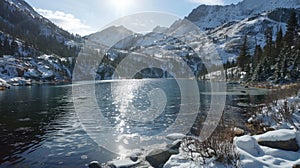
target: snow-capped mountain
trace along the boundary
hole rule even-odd
[[[76,42],[79,42],[81,38],[74,36],[66,31],[60,28],[54,24],[50,21],[39,14],[28,4],[23,0],[2,0],[0,3],[0,31],[9,35],[16,39],[16,38],[21,40],[31,45],[35,46],[36,49],[44,52],[47,51],[63,56],[68,56],[66,52],[68,48],[76,46]]]
[[[86,38],[90,41],[108,46],[112,46],[119,42],[119,39],[123,39],[134,34],[134,32],[128,29],[123,26],[112,26],[103,30],[92,34],[85,37]]]
[[[226,23],[234,21],[239,21],[243,19],[248,18],[261,13],[271,11],[278,8],[300,8],[300,0],[245,0],[235,5],[234,4],[225,6],[214,5],[216,6],[201,5],[192,11],[186,18],[194,23],[199,26],[201,30],[213,29]]]
[[[96,77],[98,79],[108,79],[113,77],[114,70],[123,59],[130,54],[153,58],[156,61],[165,61],[173,57],[177,57],[185,61],[195,75],[203,74],[203,64],[212,65],[217,63],[219,54],[224,63],[229,60],[235,59],[239,53],[242,38],[247,34],[250,47],[252,53],[256,44],[263,46],[265,42],[264,35],[266,28],[273,27],[273,39],[279,28],[286,32],[286,23],[292,8],[296,8],[300,8],[300,0],[245,0],[235,5],[215,6],[201,5],[195,9],[184,19],[176,21],[168,28],[158,26],[150,33],[144,35],[135,33],[122,26],[113,26],[85,37],[88,55],[94,54],[105,53],[103,61],[99,66]],[[29,55],[37,58],[45,53],[49,55],[55,54],[56,62],[62,62],[59,57],[74,57],[75,53],[79,51],[78,47],[82,41],[81,37],[76,37],[61,29],[40,15],[23,0],[4,0],[0,2],[0,33],[1,47],[4,46],[5,42],[10,44],[15,43],[19,46],[18,50],[4,55],[23,56],[28,57]],[[159,69],[155,68],[151,68],[140,73],[141,77],[162,77],[168,77],[167,73],[163,71],[167,69],[172,69],[172,65],[164,65]],[[132,64],[136,63],[147,64],[151,67],[151,62],[139,59],[133,59]],[[87,67],[91,63],[83,63],[81,69],[95,73]],[[70,74],[70,71],[64,70],[63,66],[67,67],[63,63],[59,69],[65,72],[61,74]],[[48,70],[51,70],[53,66],[47,64]],[[25,70],[33,68],[25,68],[24,74],[31,74]],[[70,59],[67,58],[69,68],[71,64]],[[300,10],[297,9],[298,17],[300,19]],[[40,65],[48,61],[40,61]],[[37,71],[39,66],[33,66]],[[43,72],[40,72],[40,77],[43,77]],[[217,50],[217,54],[213,53]],[[113,46],[113,48],[107,48]]]
[[[113,61],[118,57],[118,50],[123,56],[124,50],[129,54],[131,52],[137,52],[145,54],[149,56],[161,59],[166,59],[170,56],[178,56],[185,59],[185,60],[193,71],[195,75],[200,73],[204,60],[206,65],[214,64],[213,58],[211,52],[216,50],[224,63],[235,59],[239,54],[243,37],[247,35],[249,44],[250,54],[254,52],[255,45],[261,45],[262,48],[265,44],[265,32],[267,28],[273,27],[273,39],[276,39],[276,34],[281,27],[285,34],[286,28],[286,24],[292,9],[300,7],[300,0],[289,0],[285,1],[277,0],[245,0],[235,5],[219,6],[212,6],[202,5],[195,9],[184,19],[175,21],[169,28],[163,28],[157,27],[150,33],[144,35],[136,34],[127,37],[114,45],[115,49],[114,52],[108,54]],[[196,59],[195,52],[200,55],[201,59]],[[295,11],[300,14],[300,9]],[[102,66],[101,72],[105,71]]]
[[[31,80],[46,81],[71,80],[71,75],[72,61],[79,49],[81,41],[81,37],[75,36],[60,28],[39,14],[28,4],[23,0],[1,0],[0,3],[0,75],[1,81],[6,81],[12,84],[24,84]]]
[[[286,24],[288,19],[291,12],[290,9],[279,8],[272,11],[265,12],[254,16],[245,18],[241,20],[229,22],[218,27],[214,29],[207,31],[207,33],[213,40],[218,50],[220,55],[224,61],[234,58],[239,55],[240,45],[241,47],[243,37],[246,36],[248,37],[248,43],[250,51],[250,54],[253,54],[255,45],[260,45],[261,47],[265,46],[265,33],[266,29],[271,28],[273,29],[273,40],[275,40],[277,33],[281,28],[285,34],[286,30]],[[298,19],[299,17],[300,11],[296,10],[298,14]]]

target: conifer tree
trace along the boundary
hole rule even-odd
[[[265,80],[263,75],[264,71],[263,64],[261,63],[259,63],[256,68],[254,72],[252,77],[252,81],[256,81],[261,82]]]
[[[290,17],[287,24],[287,31],[284,37],[285,45],[286,43],[289,47],[290,46],[294,45],[294,40],[296,33],[296,32],[298,25],[296,13],[295,11],[292,11],[290,15]]]
[[[247,64],[249,64],[250,60],[250,55],[249,57],[248,51],[247,36],[244,36],[243,43],[241,47],[240,53],[237,59],[237,63],[238,65],[242,70],[243,71],[244,71]]]
[[[278,32],[277,33],[277,34],[275,42],[275,56],[278,56],[280,54],[280,50],[281,50],[283,46],[283,41],[282,43],[283,37],[283,33],[281,27]]]
[[[263,56],[263,53],[262,49],[260,45],[256,45],[253,57],[252,65],[254,69],[255,69],[257,65],[258,65],[261,60]]]
[[[273,49],[274,51],[273,38],[273,29],[272,27],[268,27],[265,32],[265,38],[266,44],[263,51],[263,57],[267,57],[268,58],[270,63],[274,63],[275,61],[274,54]]]

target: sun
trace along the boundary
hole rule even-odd
[[[133,0],[110,0],[113,6],[116,10],[119,10],[119,12],[124,12],[128,10],[133,4]]]

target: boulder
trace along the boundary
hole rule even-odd
[[[161,149],[154,149],[146,156],[146,160],[148,161],[150,165],[156,168],[158,168],[163,167],[166,162],[168,161],[171,156],[172,155],[179,154],[179,149],[181,145],[182,141],[181,139],[177,139],[177,140],[172,143],[173,144],[168,144],[165,148]]]
[[[156,168],[162,168],[164,164],[168,161],[172,154],[169,149],[154,149],[146,156],[146,160],[150,163],[149,164],[152,166]]]
[[[255,138],[251,136],[247,135],[245,135],[243,136],[234,138],[234,142],[237,148],[238,148],[245,151],[250,154],[257,157],[263,155],[264,152],[262,150],[258,144]]]
[[[93,161],[89,163],[88,167],[91,168],[102,168],[98,161]]]
[[[270,131],[263,134],[254,136],[259,144],[263,146],[266,146],[272,148],[285,150],[290,151],[298,151],[299,149],[299,147],[296,138],[296,132],[295,130],[283,129],[278,129],[280,130]]]
[[[171,144],[168,144],[167,147],[168,150],[169,148],[169,152],[173,155],[174,154],[179,154],[179,149],[181,145],[182,141],[183,140],[179,139],[175,141]]]
[[[266,146],[272,148],[285,150],[290,151],[297,151],[299,150],[299,146],[298,145],[296,139],[289,139],[291,140],[281,141],[259,141],[258,144],[264,146]]]
[[[138,161],[138,156],[136,154],[132,154],[129,158],[134,162]]]
[[[298,164],[296,164],[291,167],[293,168],[300,168],[300,163]]]
[[[181,145],[182,141],[182,137],[183,138],[186,136],[182,134],[171,134],[168,136],[168,139],[174,139],[177,140],[172,143],[173,144],[169,144],[165,147],[160,149],[154,149],[147,154],[146,159],[149,163],[152,166],[156,168],[157,167],[163,167],[164,164],[168,161],[171,156],[172,155],[179,154],[179,149]]]

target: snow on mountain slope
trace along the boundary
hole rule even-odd
[[[33,17],[31,18],[38,18],[42,19],[43,17],[39,14],[29,5],[23,0],[4,0],[8,2],[13,6],[14,6],[21,11],[28,13],[31,13],[29,14]]]
[[[43,55],[37,58],[28,57],[24,58],[16,58],[10,55],[4,55],[0,60],[0,79],[2,80],[1,84],[3,81],[7,81],[7,83],[15,85],[24,85],[23,81],[29,81],[33,80],[40,81],[59,81],[70,80],[71,76],[69,68],[67,66],[68,64],[66,59],[53,55]]]
[[[212,6],[202,5],[193,10],[186,18],[187,19],[193,22],[200,27],[201,30],[206,30],[215,28],[223,24],[233,21],[241,20],[261,13],[273,10],[277,8],[296,8],[300,7],[300,0],[245,0],[235,5],[219,6]]]
[[[195,9],[186,19],[178,20],[172,24],[169,28],[156,27],[152,32],[144,35],[135,33],[121,26],[113,26],[101,31],[85,37],[94,42],[96,47],[100,44],[97,49],[107,52],[108,59],[105,63],[100,65],[98,72],[102,76],[98,79],[109,78],[114,68],[118,65],[121,60],[129,54],[134,52],[138,52],[157,59],[168,59],[169,56],[178,56],[184,59],[193,71],[195,75],[203,72],[203,64],[207,65],[218,64],[222,61],[225,63],[229,60],[235,59],[238,55],[242,42],[243,37],[247,34],[251,54],[253,53],[255,44],[260,44],[263,48],[265,41],[264,36],[265,30],[269,27],[273,27],[273,38],[275,39],[276,33],[280,27],[285,31],[286,27],[286,23],[292,8],[296,8],[300,7],[299,0],[245,0],[235,5],[219,6],[210,6],[202,5]],[[101,45],[114,46],[112,50],[103,49]],[[214,51],[219,51],[216,55]]]
[[[2,0],[0,3],[0,31],[14,38],[17,38],[25,42],[30,45],[35,46],[36,49],[43,52],[49,52],[54,53],[58,55],[67,57],[71,56],[71,54],[75,55],[76,53],[68,50],[72,47],[74,52],[75,48],[79,46],[81,42],[81,37],[75,36],[60,28],[39,14],[27,3],[23,0]]]
[[[108,46],[112,46],[119,42],[121,38],[122,39],[126,39],[125,38],[134,34],[135,33],[130,30],[129,30],[123,26],[112,26],[103,30],[92,34],[85,37],[91,41],[102,44]]]
[[[208,31],[209,36],[212,38],[220,54],[224,61],[238,56],[241,45],[243,43],[242,39],[246,34],[248,38],[248,43],[251,55],[254,51],[254,49],[256,44],[263,47],[265,44],[264,34],[266,29],[269,27],[273,27],[273,41],[276,37],[276,34],[280,28],[285,32],[286,30],[286,22],[279,22],[272,19],[269,17],[274,13],[280,13],[285,12],[280,9],[274,11],[257,15],[253,17],[244,19],[240,21],[232,22],[223,25],[215,29]]]

